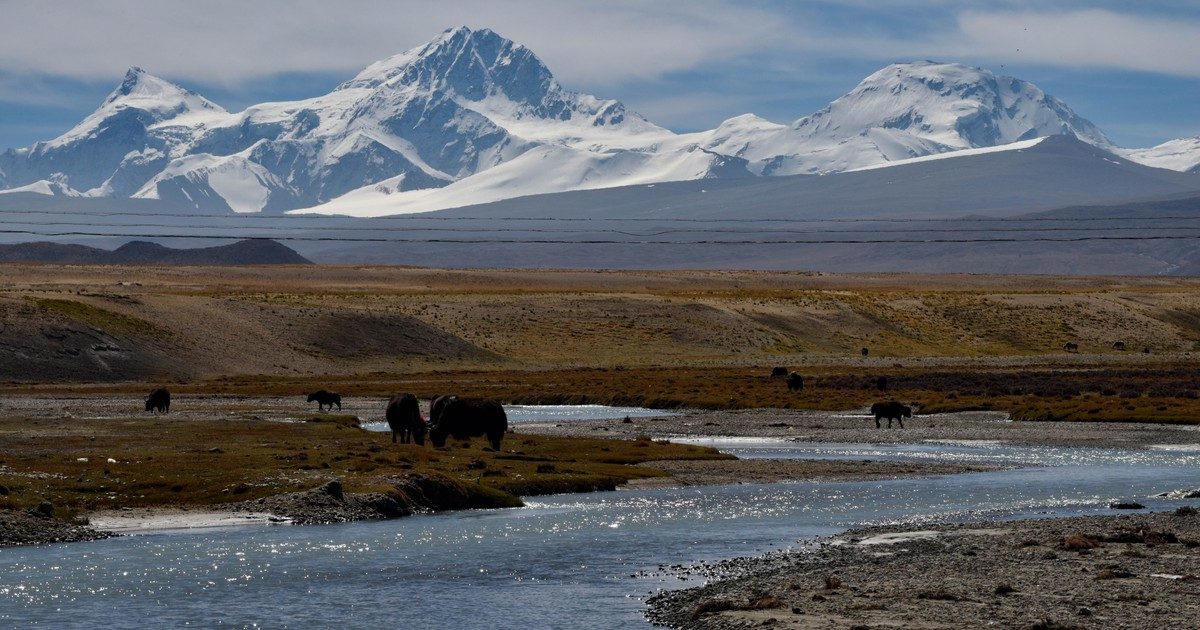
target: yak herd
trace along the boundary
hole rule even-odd
[[[424,444],[427,434],[434,447],[443,447],[449,437],[460,440],[485,436],[493,449],[498,451],[508,427],[507,417],[501,404],[495,400],[462,398],[455,396],[436,396],[432,398],[428,423],[421,417],[418,399],[411,393],[394,395],[388,402],[385,416],[392,434],[392,442]]]
[[[493,449],[498,451],[508,427],[507,417],[502,405],[496,400],[463,398],[456,396],[436,396],[432,399],[428,423],[421,415],[418,399],[411,393],[394,395],[387,403],[385,417],[391,431],[393,442],[424,444],[427,436],[435,447],[443,447],[449,437],[459,440],[485,436]],[[162,387],[152,391],[145,400],[145,412],[169,413],[171,399],[170,392]],[[307,395],[307,402],[318,402],[319,411],[332,410],[335,405],[341,411],[341,395],[322,389]]]
[[[912,408],[893,400],[892,401],[875,403],[870,409],[870,414],[874,416],[876,428],[881,428],[881,419],[888,419],[888,428],[892,428],[892,422],[897,420],[900,428],[904,428],[903,418],[912,418]],[[770,378],[783,378],[788,389],[793,392],[802,390],[804,386],[804,379],[801,375],[784,367],[774,367],[770,374]],[[886,376],[879,376],[875,381],[876,388],[880,391],[887,391],[889,382]],[[863,347],[863,356],[867,355],[867,349]]]

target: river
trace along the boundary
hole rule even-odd
[[[525,508],[418,516],[388,521],[322,526],[258,526],[138,535],[86,543],[0,550],[0,620],[4,625],[39,623],[56,627],[126,627],[200,625],[270,626],[390,625],[437,628],[555,627],[612,628],[643,625],[643,599],[655,589],[697,585],[696,578],[659,568],[762,553],[866,524],[1104,513],[1111,498],[1132,499],[1162,510],[1181,502],[1150,498],[1154,493],[1197,485],[1200,446],[1165,449],[1096,449],[1025,447],[991,443],[935,443],[912,445],[808,444],[771,439],[696,439],[742,457],[802,457],[979,461],[1019,466],[996,472],[887,481],[765,484],[649,489],[529,498]]]

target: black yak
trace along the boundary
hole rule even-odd
[[[507,417],[501,404],[497,401],[489,399],[461,399],[455,396],[437,398],[433,404],[441,403],[436,412],[431,411],[430,440],[436,448],[444,446],[447,438],[464,439],[486,435],[493,449],[499,451],[502,438],[508,427]]]
[[[399,435],[399,441],[406,444],[414,441],[419,445],[424,445],[427,428],[424,420],[421,416],[417,398],[411,393],[393,395],[386,408],[386,419],[392,433],[393,444],[397,442],[397,435]]]
[[[773,367],[770,376],[772,378],[786,378],[788,375],[788,369],[785,367]]]
[[[802,376],[795,372],[791,372],[788,376],[786,382],[787,386],[790,391],[799,391],[803,389],[804,385],[804,380]]]
[[[335,404],[341,412],[342,407],[341,404],[341,398],[339,394],[327,391],[322,389],[308,395],[307,402],[318,402],[319,411],[323,411],[327,406],[330,412]]]
[[[1064,346],[1064,350],[1067,352],[1071,352],[1073,353],[1078,352],[1079,348],[1078,344],[1074,342],[1067,342]]]
[[[437,423],[439,417],[446,404],[453,396],[445,395],[433,395],[430,400],[429,425],[431,426]]]
[[[869,349],[866,347],[862,347],[860,351],[862,357],[868,357],[869,355]]]
[[[880,420],[883,418],[888,418],[888,427],[891,428],[893,419],[899,422],[900,428],[904,428],[903,418],[912,418],[912,409],[895,401],[883,402],[872,404],[871,411],[875,418],[876,427],[881,428]]]
[[[881,376],[876,379],[876,386],[878,390],[882,391],[886,391],[888,387],[889,382],[886,376]]]
[[[152,391],[147,397],[145,401],[145,411],[154,411],[165,414],[169,412],[171,397],[169,391],[164,388],[159,388]]]
[[[1126,346],[1125,342],[1121,341],[1116,341],[1112,346],[1114,350],[1121,351],[1126,351]]]

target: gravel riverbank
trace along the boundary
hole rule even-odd
[[[1084,517],[928,527],[880,527],[857,530],[815,542],[810,549],[727,561],[707,570],[711,576],[725,577],[702,587],[662,593],[650,599],[648,616],[654,623],[675,627],[729,629],[768,625],[793,628],[956,628],[989,626],[1011,628],[1144,628],[1193,627],[1200,616],[1200,514],[1187,507],[1167,513]]]
[[[1200,445],[1200,426],[1132,423],[1011,422],[1006,413],[984,411],[921,415],[905,420],[905,427],[877,428],[867,409],[835,412],[773,409],[726,411],[690,411],[668,416],[622,420],[605,420],[526,424],[518,425],[521,432],[566,436],[599,436],[629,438],[644,434],[657,438],[710,436],[774,437],[810,442],[845,443],[915,443],[931,441],[996,441],[1020,445],[1097,447],[1142,447],[1156,445]]]

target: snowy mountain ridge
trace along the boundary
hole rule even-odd
[[[427,211],[533,194],[692,179],[838,172],[931,155],[1007,145],[1065,133],[1133,160],[1187,170],[1200,165],[1200,139],[1143,150],[1119,150],[1095,126],[1030,83],[964,65],[927,62],[889,65],[863,80],[856,88],[819,111],[783,126],[749,114],[729,119],[713,130],[680,135],[658,126],[618,102],[564,89],[532,51],[487,29],[450,28],[426,44],[372,64],[327,94],[297,101],[259,104],[234,114],[184,88],[134,67],[95,112],[58,138],[0,154],[0,189],[69,195],[163,199],[208,211],[275,212],[294,210],[367,216]]]

